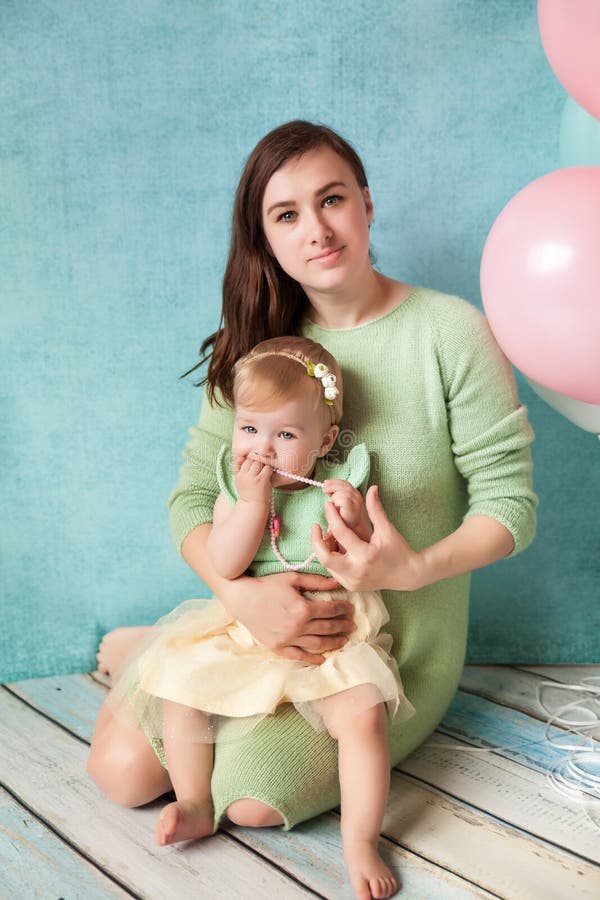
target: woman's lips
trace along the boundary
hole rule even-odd
[[[344,248],[343,246],[337,248],[326,251],[323,253],[311,258],[310,261],[322,264],[330,262],[337,261],[342,252]]]

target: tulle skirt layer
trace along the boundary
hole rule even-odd
[[[354,715],[378,703],[386,703],[390,716],[410,717],[415,711],[404,695],[396,663],[390,655],[392,636],[378,633],[389,617],[379,593],[337,591],[306,594],[307,598],[323,600],[348,599],[353,603],[356,628],[343,648],[325,653],[326,660],[318,666],[283,658],[256,641],[247,628],[230,616],[218,600],[187,600],[156,624],[147,640],[117,678],[109,702],[114,712],[130,724],[141,726],[151,740],[169,736],[203,742],[239,739],[283,703],[292,703],[316,730],[323,729],[334,714]],[[342,702],[326,699],[344,694]]]

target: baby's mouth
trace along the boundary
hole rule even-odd
[[[252,460],[271,467],[271,468],[275,468],[275,461],[259,454],[260,453],[252,452],[248,454],[248,458]]]

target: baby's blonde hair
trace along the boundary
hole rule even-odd
[[[320,344],[307,338],[292,336],[275,338],[261,342],[235,364],[233,390],[234,404],[255,408],[284,402],[306,392],[314,397],[315,410],[329,414],[329,425],[339,424],[342,416],[343,402],[343,388],[341,371],[334,357]],[[325,400],[324,389],[320,379],[308,375],[308,361],[316,365],[321,363],[327,366],[331,374],[335,375],[339,393],[330,406]]]

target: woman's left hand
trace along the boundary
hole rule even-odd
[[[348,590],[371,590],[386,589],[412,591],[424,586],[427,582],[423,558],[410,547],[408,543],[389,520],[381,503],[376,486],[370,486],[366,496],[366,508],[373,527],[373,533],[369,541],[362,540],[345,524],[333,503],[325,504],[325,512],[331,534],[346,551],[340,552],[327,548],[320,525],[313,525],[311,533],[311,543],[318,559],[337,581]]]

